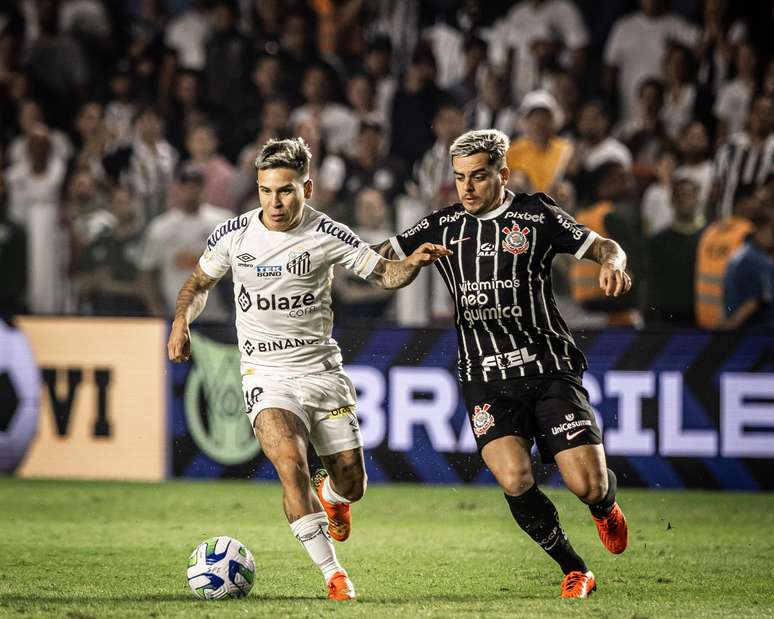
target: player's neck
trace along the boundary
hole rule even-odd
[[[507,194],[505,188],[501,187],[500,191],[499,196],[490,203],[490,205],[475,214],[479,216],[485,215],[497,209],[502,206],[507,198]]]

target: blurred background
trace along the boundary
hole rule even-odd
[[[774,3],[713,0],[524,0],[520,2],[456,0],[16,0],[0,7],[0,410],[0,470],[24,477],[158,480],[173,477],[275,478],[244,416],[229,278],[216,288],[196,325],[192,363],[174,367],[166,361],[165,340],[176,296],[217,222],[256,207],[254,158],[266,139],[302,135],[313,153],[314,207],[351,226],[366,242],[377,243],[457,199],[447,148],[464,130],[496,127],[512,137],[507,157],[513,191],[545,192],[587,226],[618,240],[627,251],[636,287],[622,299],[607,300],[596,287],[597,265],[557,256],[552,281],[558,304],[590,362],[585,382],[605,437],[606,449],[622,485],[674,488],[774,489],[774,62],[771,51]],[[477,456],[456,383],[456,345],[451,307],[441,282],[428,269],[410,288],[390,295],[341,271],[334,281],[335,335],[359,395],[358,405],[371,481],[495,483]],[[559,483],[552,469],[543,470],[542,482]]]

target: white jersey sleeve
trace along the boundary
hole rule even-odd
[[[235,236],[228,234],[247,225],[245,216],[237,216],[218,225],[207,239],[207,246],[199,261],[199,265],[204,273],[213,278],[220,279],[227,273],[231,265],[231,248]]]
[[[363,279],[367,279],[382,258],[375,252],[349,228],[342,224],[323,216],[318,223],[316,230],[332,237],[325,242],[327,252],[331,263],[341,265]]]

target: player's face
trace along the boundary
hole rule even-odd
[[[274,168],[258,171],[259,202],[263,209],[262,222],[269,229],[275,231],[286,231],[292,229],[299,223],[305,201],[312,196],[312,181],[292,168]]]
[[[457,191],[464,208],[468,213],[481,215],[499,206],[502,201],[505,186],[509,177],[509,170],[506,166],[498,170],[497,166],[490,163],[488,153],[482,152],[464,157],[454,157],[452,161]]]

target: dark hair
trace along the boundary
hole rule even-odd
[[[302,137],[279,140],[273,139],[268,140],[261,150],[255,161],[256,170],[262,170],[280,168],[290,168],[305,176],[309,174],[309,168],[312,155]]]

